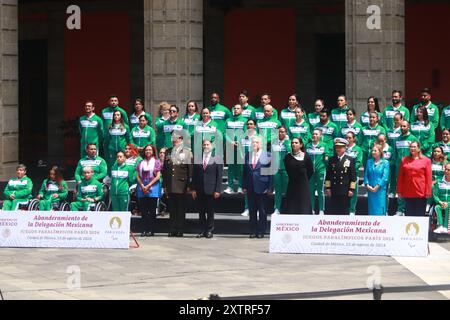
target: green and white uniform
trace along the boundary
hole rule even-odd
[[[395,141],[402,135],[401,128],[402,127],[397,127],[399,128],[393,128],[388,130],[387,135],[387,141],[390,146],[395,146]]]
[[[136,156],[138,157],[133,157],[127,158],[124,163],[132,168],[133,168],[133,184],[137,183],[136,182],[137,172],[135,169],[139,163],[143,160],[140,156]],[[116,162],[117,164],[117,161]]]
[[[122,108],[118,106],[114,108],[110,107],[107,107],[102,110],[101,117],[103,121],[103,125],[104,133],[103,135],[104,139],[104,150],[103,148],[104,153],[104,157],[105,159],[109,159],[108,139],[107,138],[109,134],[109,128],[111,124],[113,121],[113,115],[115,111],[120,111],[123,120],[125,124],[129,124],[129,120],[127,114],[123,108],[122,110]]]
[[[288,184],[288,176],[285,167],[284,163],[284,159],[287,154],[291,152],[291,143],[288,136],[282,142],[278,138],[274,140],[271,146],[272,148],[272,155],[274,159],[278,165],[278,170],[274,177],[274,186],[275,194],[274,199],[274,209],[280,211],[281,211],[282,198],[285,193],[286,195]]]
[[[229,147],[233,148],[233,158],[229,160],[227,156],[228,170],[228,187],[234,190],[234,181],[237,181],[238,188],[242,188],[243,171],[244,155],[242,151],[241,144],[239,143],[238,147],[234,147],[230,144],[233,142],[239,142],[245,136],[246,124],[247,119],[241,115],[233,116],[226,120],[226,142],[227,148]],[[224,150],[224,154],[226,154],[227,150]]]
[[[291,139],[297,137],[301,137],[302,140],[304,145],[306,145],[312,140],[311,135],[311,128],[309,124],[306,120],[302,118],[301,123],[294,122],[290,124],[287,128],[287,132],[290,138]]]
[[[107,143],[108,141],[108,154],[109,158],[107,158],[108,168],[109,170],[116,160],[117,156],[117,152],[125,150],[126,144],[132,142],[131,133],[128,125],[124,124],[125,125],[117,124],[113,124],[108,130]]]
[[[248,104],[247,105],[243,107],[243,110],[241,116],[247,119],[247,120],[250,119],[256,120],[255,110],[256,110],[252,105]],[[234,106],[231,111],[232,116],[234,113]]]
[[[442,148],[443,150],[445,155],[448,157],[450,157],[450,142],[446,143],[442,141],[435,143],[432,148],[433,148],[437,146],[443,147]]]
[[[86,148],[87,144],[92,143],[96,145],[98,151],[100,151],[99,147],[103,140],[104,129],[103,126],[103,121],[100,117],[94,114],[90,117],[86,116],[82,116],[79,121],[79,131],[81,136],[80,151],[81,157],[86,156]]]
[[[438,222],[438,226],[443,226],[448,229],[449,219],[449,213],[450,205],[444,211],[439,204],[439,202],[450,202],[450,182],[446,181],[444,176],[439,182],[434,184],[432,190],[433,199],[435,203],[435,210],[437,217]]]
[[[185,114],[183,117],[182,121],[184,122],[187,129],[191,138],[191,146],[193,146],[194,140],[194,136],[195,128],[199,121],[201,121],[201,118],[199,114],[197,113],[192,114],[194,115]]]
[[[148,123],[146,124],[151,127],[152,125],[152,116],[148,113],[144,111],[142,111],[140,115],[137,115],[134,113],[130,116],[129,121],[129,126],[132,131],[135,127],[139,126],[139,118],[143,115],[144,115]]]
[[[208,122],[204,123],[203,121],[199,121],[196,126],[194,132],[194,142],[198,145],[194,145],[192,149],[194,153],[195,153],[198,149],[199,153],[202,147],[202,143],[204,139],[210,139],[212,143],[213,142],[214,142],[219,133],[216,134],[217,130],[217,125],[214,120],[210,119]]]
[[[378,135],[381,134],[385,134],[386,136],[386,129],[379,124],[378,123],[375,127],[367,126],[362,130],[362,136],[361,147],[363,151],[363,162],[364,166],[365,166],[368,159],[370,158],[371,150],[375,141],[377,141]]]
[[[442,110],[442,112],[440,122],[440,126],[441,130],[445,129],[446,128],[450,129],[450,105],[446,107]]]
[[[355,120],[354,120],[352,124],[347,123],[342,129],[341,128],[340,135],[341,137],[346,138],[346,135],[349,133],[347,132],[352,132],[354,133],[357,140],[356,142],[357,144],[361,144],[362,142],[362,134],[363,126]]]
[[[16,178],[11,179],[6,186],[4,192],[5,200],[3,204],[3,211],[13,211],[18,210],[19,204],[27,204],[32,197],[32,193],[33,185],[32,181],[26,175],[20,179]],[[11,200],[10,197],[13,193],[15,197],[15,200]]]
[[[395,157],[395,178],[398,178],[399,169],[403,158],[410,155],[409,147],[411,143],[419,140],[415,136],[410,133],[406,136],[402,135],[396,140],[395,145],[394,151]],[[403,198],[398,198],[397,207],[397,211],[404,213],[405,211],[405,202]]]
[[[265,115],[264,114],[264,108],[265,107],[261,106],[255,109],[255,115],[256,121],[258,121],[264,119]],[[278,112],[276,108],[274,107],[273,106],[273,111],[272,118],[278,119]]]
[[[157,117],[155,120],[155,125],[156,131],[155,129],[156,137],[155,141],[157,150],[158,154],[160,150],[160,149],[164,147],[165,141],[164,129],[163,127],[164,123],[170,118],[166,119],[161,118],[163,117]]]
[[[292,110],[288,107],[287,107],[280,112],[279,120],[281,124],[287,128],[291,126],[296,123],[295,109],[293,110]],[[304,113],[302,118],[308,123],[308,121],[306,113]]]
[[[48,180],[50,179],[45,179],[40,189],[38,194],[42,197],[39,202],[39,211],[49,211],[52,209],[52,205],[56,203],[59,204],[67,198],[68,192],[68,187],[66,181],[61,181],[60,186],[56,181]],[[57,193],[58,197],[52,197]]]
[[[83,180],[78,187],[77,197],[76,201],[71,203],[71,211],[89,211],[90,206],[94,206],[97,202],[102,201],[104,196],[101,183],[92,177],[91,177],[89,181]],[[87,202],[89,201],[82,201],[87,198],[91,198],[95,200],[95,203]]]
[[[370,124],[370,115],[368,111],[365,111],[360,117],[360,122],[363,127],[369,126]],[[378,113],[379,123],[381,126],[386,128],[385,123],[384,114],[380,112],[376,111],[377,115]]]
[[[275,118],[271,117],[272,118],[262,118],[264,119],[258,121],[257,124],[258,131],[261,136],[265,139],[266,143],[269,144],[273,141],[272,140],[277,138],[278,134],[277,130],[281,125],[280,121]],[[264,145],[263,148],[264,150]]]
[[[137,147],[142,147],[142,148],[149,144],[154,145],[155,145],[156,134],[153,128],[147,125],[142,130],[140,126],[135,127],[132,129],[131,134],[133,140],[133,144]]]
[[[91,167],[93,170],[93,176],[92,176],[95,180],[102,181],[106,177],[107,173],[107,164],[105,160],[99,156],[92,158],[87,156],[79,160],[76,168],[74,176],[78,185],[84,178],[83,167]]]
[[[231,117],[232,117],[232,114],[230,110],[226,107],[218,103],[214,106],[209,106],[208,109],[210,110],[211,114],[211,118],[215,123],[218,131],[224,136],[225,134],[225,128],[226,120]]]
[[[120,165],[116,162],[111,170],[111,180],[110,189],[109,193],[111,201],[113,211],[120,211],[124,212],[128,211],[129,193],[129,188],[134,182],[135,171],[133,167],[124,163]]]
[[[328,120],[327,124],[323,125],[320,121],[314,128],[314,129],[318,128],[322,130],[322,136],[321,140],[326,144],[327,148],[327,149],[332,150],[329,152],[334,153],[334,139],[339,136],[339,134],[338,127],[334,123],[329,120]]]
[[[314,112],[307,114],[309,124],[310,124],[312,128],[316,126],[320,121],[320,113]]]
[[[439,125],[439,110],[437,106],[435,105],[430,101],[428,105],[426,107],[428,114],[429,119],[432,124],[433,124],[434,128],[437,128]],[[419,103],[419,104],[414,105],[412,109],[410,123],[415,123],[417,120],[417,108],[423,105]]]
[[[315,144],[312,142],[306,146],[306,152],[311,159],[313,163],[314,167],[314,172],[310,180],[310,192],[312,209],[315,210],[315,194],[317,191],[318,197],[319,207],[319,211],[324,211],[325,206],[324,189],[323,191],[326,170],[328,163],[328,158],[333,155],[333,149],[330,149],[326,143],[322,142]]]
[[[350,200],[350,212],[352,213],[356,213],[356,208],[358,193],[359,186],[358,182],[359,178],[358,176],[359,174],[359,170],[363,163],[363,152],[361,148],[355,144],[352,148],[348,147],[345,153],[345,154],[354,159],[355,163],[355,169],[357,177],[356,178],[356,188],[353,192],[353,196]]]
[[[421,150],[424,155],[431,158],[432,148],[433,144],[434,146],[435,140],[435,129],[430,121],[427,126],[421,121],[417,121],[410,126],[411,133],[418,139],[421,145]]]
[[[339,107],[332,109],[331,114],[331,120],[337,127],[337,135],[339,135],[341,131],[341,130],[347,123],[347,112],[349,108],[350,107],[346,106],[343,108],[339,108]]]
[[[165,121],[162,125],[162,132],[164,135],[164,142],[163,147],[168,148],[172,148],[172,134],[175,130],[176,131],[181,133],[182,130],[187,130],[186,124],[179,118],[178,118],[174,121],[173,121],[169,119]]]
[[[410,118],[410,113],[409,109],[402,105],[397,108],[391,105],[386,107],[383,113],[385,121],[386,129],[390,130],[394,128],[394,118],[395,114],[400,113],[403,115],[405,121],[409,122]]]

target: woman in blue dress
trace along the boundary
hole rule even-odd
[[[382,216],[387,214],[387,189],[389,178],[389,162],[383,158],[383,150],[381,146],[375,143],[372,149],[372,158],[367,161],[364,177],[364,184],[368,191],[368,211],[369,215],[377,215]]]

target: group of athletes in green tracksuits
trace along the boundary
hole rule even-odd
[[[313,205],[317,196],[319,214],[324,213],[324,201],[323,184],[328,159],[333,155],[333,140],[339,136],[349,140],[347,154],[355,159],[357,169],[362,168],[370,156],[370,151],[374,143],[382,143],[386,159],[390,161],[391,173],[389,192],[391,197],[396,194],[396,179],[402,158],[409,155],[409,146],[412,141],[419,141],[423,154],[433,159],[433,175],[436,182],[443,179],[445,161],[439,161],[433,158],[436,147],[446,156],[450,154],[450,132],[443,130],[450,127],[450,106],[443,109],[439,118],[439,108],[430,101],[431,97],[429,90],[423,90],[420,103],[414,106],[411,112],[403,105],[401,91],[392,91],[392,104],[380,112],[376,97],[368,98],[368,110],[361,115],[358,122],[355,110],[348,107],[345,96],[338,96],[337,107],[330,111],[324,108],[324,102],[320,99],[315,102],[314,112],[307,114],[299,104],[299,99],[295,94],[289,97],[288,106],[279,112],[271,106],[271,95],[263,94],[260,100],[261,105],[257,108],[250,106],[247,91],[239,92],[239,102],[231,110],[221,104],[218,93],[211,94],[211,104],[200,111],[194,101],[188,101],[184,116],[180,116],[180,110],[177,106],[167,104],[160,108],[160,113],[154,123],[156,131],[152,127],[152,116],[145,111],[141,100],[135,100],[135,112],[129,117],[119,105],[117,96],[110,97],[108,106],[101,111],[100,116],[96,115],[93,102],[85,103],[85,115],[80,118],[79,127],[81,138],[81,159],[74,175],[78,185],[77,201],[71,205],[74,210],[85,209],[91,202],[102,198],[102,188],[98,183],[108,175],[110,179],[110,193],[114,210],[126,210],[129,186],[136,180],[136,161],[131,165],[123,152],[128,144],[133,144],[140,152],[147,144],[156,145],[158,151],[172,146],[171,134],[175,131],[184,130],[190,139],[185,139],[195,152],[195,143],[209,137],[223,149],[228,164],[228,184],[225,193],[242,192],[242,178],[244,155],[250,145],[250,138],[256,134],[262,136],[278,159],[279,169],[274,177],[275,191],[274,212],[280,212],[282,195],[286,192],[288,179],[282,160],[290,150],[290,138],[301,137],[305,145],[305,151],[312,159],[315,171],[310,181],[311,198]],[[18,177],[9,182],[5,191],[4,210],[14,209],[18,203],[26,202],[31,195],[32,182],[24,175],[20,174],[18,169]],[[68,194],[64,183],[58,183],[58,179],[49,176],[39,191],[43,211],[49,208],[56,199],[63,199]],[[439,126],[443,132],[443,141],[435,143],[435,129]],[[357,191],[351,201],[350,213],[354,213],[356,209]],[[397,214],[404,213],[404,201],[399,198]],[[448,208],[441,208],[447,218],[440,219],[448,222]],[[436,196],[430,202],[436,202],[438,196],[447,192],[435,192]],[[103,151],[103,159],[98,154],[101,147]],[[434,187],[439,188],[443,183],[436,183]]]

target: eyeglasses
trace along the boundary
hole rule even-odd
[[[171,113],[177,112],[177,110],[169,110],[170,114]]]

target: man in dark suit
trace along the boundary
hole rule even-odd
[[[206,139],[202,142],[203,155],[201,164],[194,164],[194,171],[192,184],[193,190],[192,195],[193,199],[197,201],[199,208],[199,217],[201,228],[201,233],[197,235],[197,239],[202,237],[213,238],[215,205],[221,194],[222,184],[223,167],[219,158],[213,155],[212,144],[210,140]]]
[[[173,147],[166,151],[165,156],[163,170],[163,183],[164,193],[168,195],[168,202],[170,214],[170,230],[169,237],[183,237],[184,224],[185,220],[185,212],[186,194],[190,189],[193,171],[193,167],[192,163],[193,159],[190,149],[183,147],[183,136],[175,131],[172,135],[172,139]]]
[[[334,138],[335,155],[329,160],[326,175],[325,184],[326,194],[328,198],[326,209],[326,215],[349,215],[350,200],[352,197],[356,187],[356,173],[354,159],[344,154],[349,141],[342,138]]]
[[[273,178],[270,170],[271,164],[270,153],[262,150],[262,140],[260,136],[255,136],[252,140],[252,149],[246,156],[243,173],[243,192],[248,195],[248,201],[250,220],[250,238],[264,238],[267,226],[267,199],[269,194],[272,194],[273,186]],[[258,211],[259,213],[259,220],[258,217]]]

